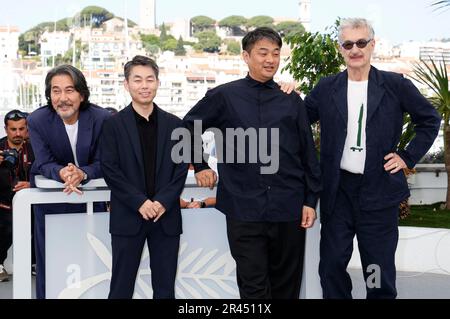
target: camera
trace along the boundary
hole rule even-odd
[[[15,149],[7,149],[9,150],[4,150],[0,151],[0,156],[4,157],[3,158],[3,162],[7,164],[9,165],[7,166],[15,167],[17,163],[19,158],[19,154],[17,150]]]

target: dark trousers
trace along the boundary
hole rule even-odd
[[[230,249],[237,266],[237,281],[240,293],[241,299],[298,299],[300,291],[302,277],[305,241],[305,230],[299,226],[301,221],[283,222],[245,222],[227,218],[227,232]]]
[[[368,299],[393,299],[397,297],[396,284],[395,253],[398,241],[398,206],[388,208],[380,210],[362,210],[359,205],[360,199],[360,187],[362,180],[362,175],[341,171],[341,178],[334,211],[329,215],[322,216],[319,271],[324,298],[331,299],[351,299],[352,283],[349,275],[346,270],[353,251],[353,239],[356,234],[358,243]]]
[[[3,264],[7,257],[7,253],[12,244],[12,213],[10,210],[2,209],[0,207],[0,264]]]
[[[124,236],[112,235],[112,275],[108,299],[131,299],[133,295],[137,275],[141,261],[141,257],[145,241],[147,242],[150,258],[151,279],[154,299],[175,299],[175,282],[177,267],[180,236],[169,236],[164,233],[160,222],[146,221],[139,232],[136,236]]]
[[[10,210],[2,209],[0,207],[0,264],[4,263],[7,257],[7,253],[12,244],[12,213]],[[34,232],[32,227],[32,264],[36,263],[35,262],[34,237],[33,234]],[[34,217],[32,213],[32,226],[34,223]]]

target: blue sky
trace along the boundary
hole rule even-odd
[[[328,25],[332,24],[338,16],[342,17],[359,16],[369,18],[374,24],[376,33],[381,36],[390,40],[394,43],[411,40],[427,40],[433,38],[450,38],[450,10],[437,12],[430,7],[432,0],[312,0],[312,31],[322,31]],[[276,17],[283,17],[298,18],[298,0],[166,0],[157,0],[157,24],[165,21],[170,22],[176,18],[189,17],[197,15],[206,15],[218,20],[232,14],[250,17],[261,14]],[[22,32],[41,22],[71,16],[78,10],[88,5],[97,5],[105,8],[117,15],[123,16],[125,11],[125,0],[66,0],[62,2],[58,0],[15,0],[3,2],[0,12],[0,25],[17,25]],[[128,0],[128,10],[130,18],[138,22],[139,0]]]

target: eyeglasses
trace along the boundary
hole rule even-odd
[[[373,40],[374,39],[370,39],[366,40],[364,39],[360,39],[355,42],[351,41],[346,41],[340,44],[346,50],[350,50],[354,47],[355,43],[357,47],[361,49],[366,47],[369,42]]]
[[[27,118],[27,114],[23,112],[18,111],[16,112],[12,112],[6,115],[5,120],[14,120],[25,119]]]

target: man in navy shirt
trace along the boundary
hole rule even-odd
[[[278,33],[271,29],[262,27],[250,32],[243,38],[243,57],[250,70],[247,77],[218,87],[209,91],[204,98],[193,107],[184,119],[186,126],[194,132],[195,121],[201,121],[203,131],[209,128],[216,128],[226,142],[222,145],[215,136],[219,161],[218,168],[220,179],[218,185],[216,208],[226,215],[228,237],[231,253],[237,264],[237,279],[241,298],[299,298],[304,251],[305,228],[311,227],[316,219],[315,209],[320,189],[320,171],[309,122],[302,100],[297,94],[284,94],[272,79],[279,67],[282,41]],[[194,166],[199,186],[213,186],[217,176],[206,164],[196,162]]]

